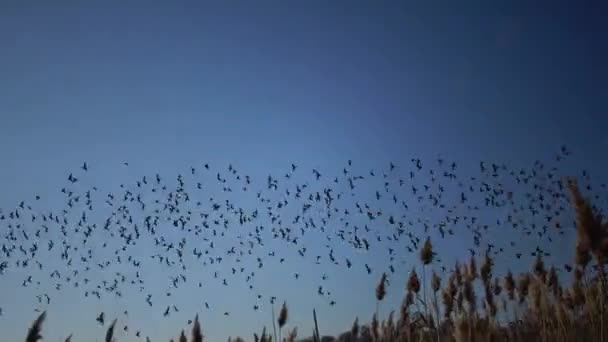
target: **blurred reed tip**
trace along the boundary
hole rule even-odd
[[[466,300],[469,305],[469,309],[470,313],[476,312],[475,311],[477,306],[475,292],[473,285],[473,279],[471,278],[467,278],[464,283],[463,290],[464,299]]]
[[[559,281],[556,270],[552,265],[549,270],[546,280],[546,284],[547,286],[556,298],[558,297],[559,293]]]
[[[420,282],[416,273],[415,269],[412,269],[412,272],[411,272],[408,280],[407,287],[408,292],[419,293],[420,289]]]
[[[477,272],[477,268],[475,258],[472,256],[471,255],[469,262],[467,270],[467,276],[470,280],[474,280],[476,279],[478,275]]]
[[[420,252],[420,259],[424,265],[428,265],[428,264],[432,263],[434,255],[431,242],[429,237],[428,236],[424,243],[423,247]]]
[[[279,328],[282,328],[286,323],[288,319],[288,310],[286,304],[286,302],[284,302],[279,313],[279,318],[278,316],[277,323],[279,324]]]
[[[46,310],[39,315],[39,316],[33,323],[29,330],[26,338],[26,342],[36,342],[41,339],[42,339],[41,331],[42,327],[42,323],[43,323],[46,317]]]
[[[203,341],[203,337],[202,333],[198,316],[198,313],[195,317],[195,318],[192,330],[192,342],[201,342]]]
[[[582,267],[586,267],[590,260],[589,253],[593,253],[598,264],[601,265],[608,263],[608,223],[602,223],[603,217],[582,195],[575,180],[569,179],[568,184],[576,214],[577,241],[576,244],[576,255],[575,259],[577,264]]]
[[[442,301],[445,308],[444,316],[447,320],[449,318],[454,308],[454,298],[457,292],[457,288],[455,284],[455,277],[450,277],[447,285],[444,289],[442,293]]]
[[[109,327],[106,333],[105,342],[112,342],[114,341],[113,337],[114,333],[115,325],[117,321],[115,318],[112,323]]]
[[[509,270],[504,278],[504,287],[507,293],[510,300],[514,300],[515,296],[515,281],[513,275]]]
[[[382,301],[386,294],[386,287],[385,289],[387,276],[385,272],[384,271],[376,287],[376,298],[378,301]]]
[[[457,261],[455,265],[454,273],[453,273],[455,278],[456,284],[459,288],[462,284],[462,276],[461,267],[459,263]]]
[[[376,314],[374,313],[371,324],[371,334],[373,338],[374,341],[377,341],[379,338],[379,322]]]
[[[497,276],[495,279],[494,277],[494,282],[493,287],[494,295],[496,296],[500,296],[501,292],[502,292],[502,288],[500,284],[500,280]]]
[[[529,288],[531,280],[529,274],[525,273],[520,276],[520,277],[518,281],[517,288],[519,295],[519,299],[520,303],[523,303],[527,297],[529,292]]]
[[[351,335],[352,339],[356,340],[358,338],[360,329],[359,324],[358,317],[356,317],[351,328]]]
[[[488,253],[487,252],[484,256],[480,270],[480,273],[482,281],[487,284],[491,281],[492,275],[493,261],[490,257]]]
[[[533,271],[536,276],[537,277],[544,282],[546,276],[546,272],[544,263],[540,254],[541,253],[537,254],[535,262],[533,267]]]

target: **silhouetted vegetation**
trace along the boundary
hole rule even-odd
[[[474,256],[464,263],[456,263],[453,271],[443,279],[433,271],[428,283],[425,276],[420,281],[416,268],[410,272],[398,313],[391,311],[386,319],[380,321],[376,310],[368,324],[360,324],[357,317],[350,330],[336,337],[320,336],[315,312],[313,335],[305,341],[365,341],[382,342],[405,341],[453,341],[457,342],[488,341],[607,341],[605,304],[606,300],[605,265],[608,259],[608,223],[603,221],[603,217],[581,193],[575,181],[568,180],[572,206],[576,213],[577,236],[574,245],[575,256],[573,265],[568,267],[573,279],[559,279],[555,266],[546,266],[540,253],[528,272],[516,275],[509,272],[503,276],[493,275],[493,261],[489,254],[483,255],[478,261]],[[289,317],[287,304],[283,303],[276,321],[279,327],[279,338],[289,342],[296,341],[298,329],[294,328],[282,338],[282,331]],[[426,275],[426,266],[432,263],[434,254],[432,243],[429,238],[420,250],[421,271]],[[34,322],[27,335],[26,342],[34,342],[42,338],[41,329],[47,312],[43,312]],[[191,342],[202,342],[204,338],[197,315],[192,330]],[[384,273],[376,288],[375,295],[379,305],[386,296]],[[270,342],[274,338],[263,328],[261,334],[253,334],[255,342]],[[114,341],[115,320],[107,330],[105,342]],[[185,342],[189,340],[183,329],[178,341]],[[244,341],[239,337],[229,340]]]

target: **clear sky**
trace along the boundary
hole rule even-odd
[[[606,171],[608,79],[607,24],[602,21],[607,8],[603,1],[473,1],[469,2],[341,1],[163,1],[105,1],[87,5],[78,1],[37,2],[1,1],[0,6],[0,206],[6,214],[22,200],[32,202],[35,195],[41,195],[40,211],[64,208],[60,191],[68,176],[87,160],[91,170],[80,182],[118,193],[118,185],[158,172],[170,179],[206,162],[225,169],[229,162],[264,186],[267,174],[284,175],[293,162],[302,167],[302,179],[312,179],[311,168],[337,176],[350,158],[361,173],[385,169],[391,160],[404,171],[413,156],[434,161],[438,155],[475,169],[482,158],[527,168],[537,159],[551,159],[564,143],[574,152],[571,168],[588,168],[598,173]],[[102,332],[93,319],[100,310],[113,317],[128,308],[130,316],[121,320],[160,340],[176,333],[195,312],[201,312],[205,332],[214,341],[230,334],[246,335],[271,321],[267,305],[258,314],[252,310],[253,294],[235,286],[178,291],[171,299],[181,310],[165,320],[161,314],[169,301],[162,296],[169,282],[163,273],[151,274],[151,279],[158,279],[158,304],[149,309],[140,293],[118,301],[109,297],[99,302],[87,299],[78,291],[54,291],[45,334],[52,341],[73,331],[77,340],[102,338]],[[293,320],[308,334],[312,307],[317,307],[326,333],[335,333],[348,327],[355,316],[369,317],[374,309],[373,287],[380,274],[349,273],[320,268],[295,258],[291,263],[260,271],[256,287],[289,303]],[[54,286],[43,275],[41,289],[19,287],[27,271],[11,268],[0,283],[0,330],[7,341],[20,340],[35,315],[36,295]],[[331,308],[315,294],[321,273],[334,272],[326,286],[333,289],[338,304]],[[400,298],[406,273],[396,276],[392,299]],[[291,275],[296,268],[311,277],[295,283]],[[459,254],[465,247],[454,241],[445,248]],[[58,260],[48,259],[45,270],[62,267]],[[216,310],[204,311],[201,302],[213,302]],[[373,253],[364,259],[376,265]],[[222,317],[223,311],[231,311],[231,318]],[[136,251],[147,259],[145,248]]]

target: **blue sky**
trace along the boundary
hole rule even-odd
[[[433,160],[439,155],[475,170],[479,160],[494,160],[525,168],[537,159],[550,159],[564,143],[574,152],[569,170],[588,168],[600,174],[607,166],[602,152],[608,148],[606,106],[608,87],[608,48],[605,42],[607,27],[600,15],[605,8],[598,0],[580,3],[555,1],[530,3],[526,1],[420,3],[363,1],[155,2],[104,2],[96,5],[72,2],[28,4],[13,1],[0,3],[0,155],[4,158],[0,172],[0,207],[10,211],[19,202],[41,194],[43,208],[61,208],[59,189],[65,184],[65,177],[87,160],[92,171],[81,179],[87,184],[118,191],[118,185],[155,172],[171,177],[207,162],[224,168],[230,163],[263,182],[269,173],[283,175],[293,162],[308,170],[315,168],[337,175],[349,158],[361,172],[385,168],[391,160],[404,169],[412,157]],[[142,327],[142,332],[163,339],[183,326],[186,319],[199,309],[189,298],[213,298],[233,312],[227,321],[220,312],[204,314],[203,327],[213,341],[230,333],[244,335],[269,322],[268,307],[261,313],[237,308],[252,295],[213,286],[202,295],[191,289],[174,296],[183,306],[179,314],[163,320],[161,303],[150,310],[139,295],[120,301],[83,301],[82,295],[68,291],[58,292],[49,308],[48,337],[52,341],[73,330],[79,340],[101,336],[93,321],[96,312],[103,309],[109,316],[129,307],[131,324]],[[312,306],[327,316],[326,332],[333,333],[348,327],[354,316],[370,315],[374,309],[373,288],[378,277],[338,273],[330,281],[339,297],[333,309],[315,297],[315,280],[288,283],[290,269],[310,270],[311,277],[324,271],[296,262],[258,277],[258,286],[291,304],[293,321],[307,334]],[[0,285],[0,303],[6,313],[0,319],[0,329],[11,341],[20,339],[33,316],[34,295],[31,289],[16,289],[24,276],[15,270]],[[395,282],[394,298],[400,298],[405,272]],[[445,243],[457,254],[463,247],[460,242]],[[164,282],[163,274],[150,274]]]

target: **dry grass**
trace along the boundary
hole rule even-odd
[[[414,268],[410,274],[398,315],[391,312],[386,320],[378,322],[378,307],[369,324],[360,325],[356,318],[350,330],[337,337],[323,337],[319,335],[315,314],[313,336],[305,341],[425,342],[430,341],[462,342],[493,341],[608,341],[606,302],[606,280],[604,267],[608,260],[608,225],[581,194],[575,182],[569,181],[573,207],[576,211],[577,235],[575,246],[574,270],[572,280],[560,282],[555,268],[546,266],[539,255],[528,273],[515,275],[510,272],[501,277],[493,276],[493,262],[489,255],[484,255],[481,260],[471,259],[465,264],[457,263],[454,271],[442,279],[433,272],[429,284],[426,283],[426,266],[432,263],[433,255],[431,240],[426,241],[420,255],[423,278],[421,282]],[[45,316],[43,312],[34,322],[27,335],[26,342],[35,342],[41,339],[41,329]],[[384,299],[386,292],[385,285],[386,275],[382,275],[375,292],[378,305]],[[283,303],[277,320],[280,335],[288,317],[287,306]],[[203,342],[203,337],[197,315],[192,331],[192,342]],[[263,328],[261,335],[254,334],[255,342],[270,342],[274,339]],[[297,331],[294,327],[282,341],[296,341]],[[105,341],[113,341],[114,322],[107,331]],[[178,341],[188,341],[183,330]],[[427,302],[427,286],[432,298]],[[238,337],[228,341],[243,341]],[[477,289],[482,289],[481,293],[476,293]]]

